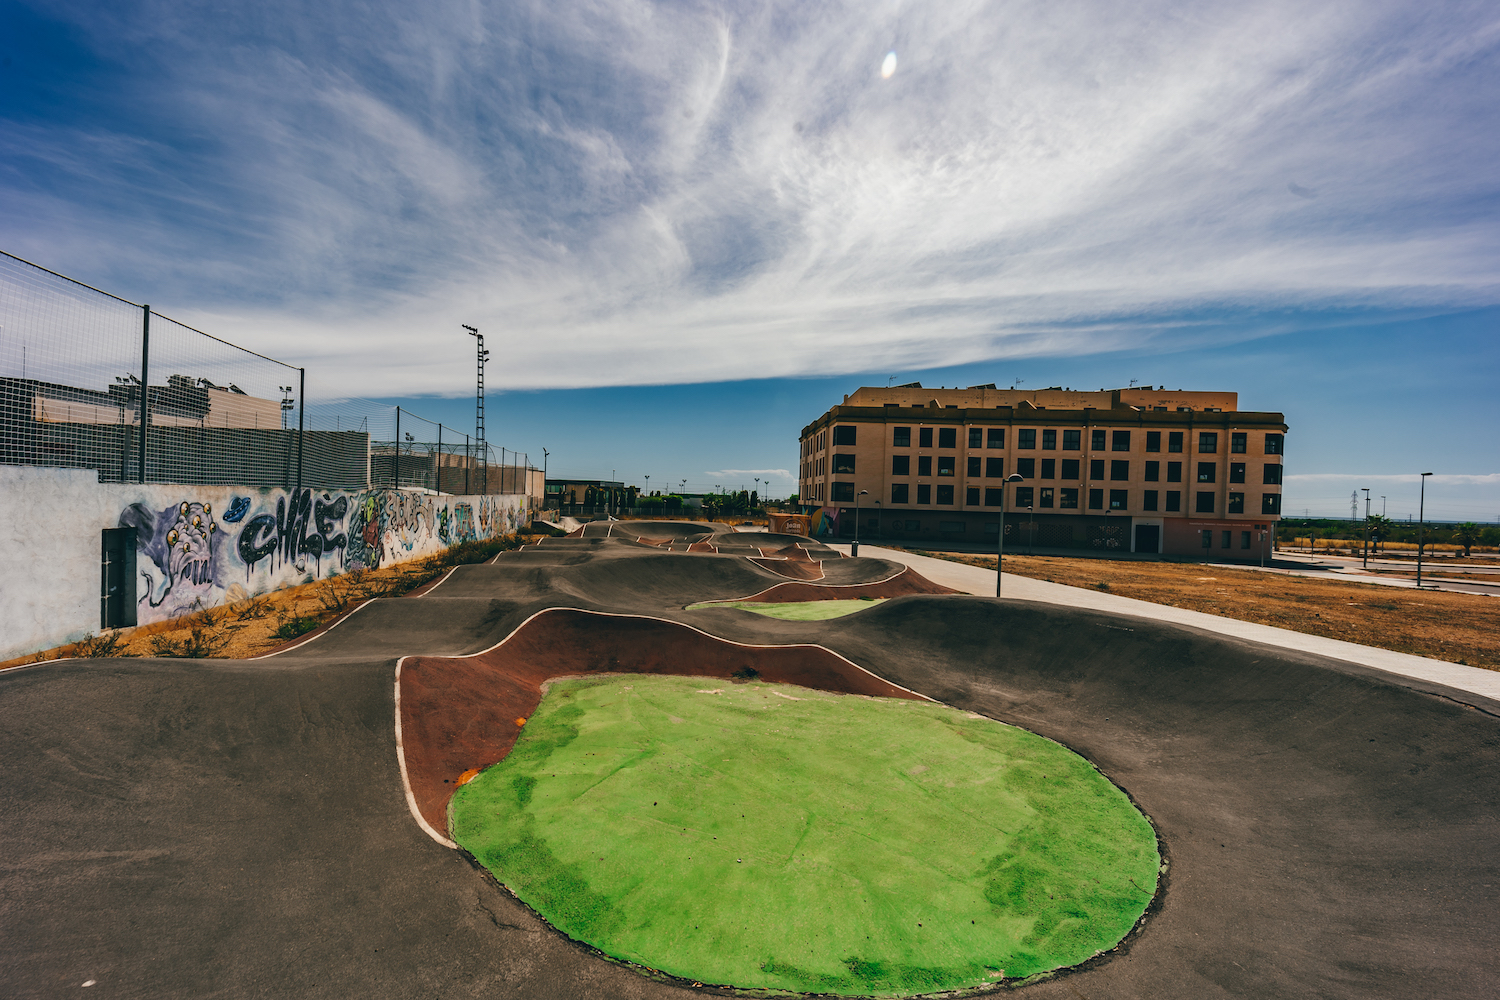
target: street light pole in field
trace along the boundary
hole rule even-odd
[[[1424,544],[1425,512],[1425,479],[1433,474],[1430,472],[1420,474],[1421,488],[1419,500],[1419,544],[1416,583],[1417,588],[1421,589],[1422,571],[1422,560]]]
[[[854,537],[851,549],[851,557],[858,557],[859,537],[859,498],[868,494],[868,490],[861,490],[856,494],[855,501],[855,514]]]
[[[1364,525],[1362,547],[1362,567],[1366,569],[1368,565],[1369,531],[1369,526],[1370,504],[1371,503],[1370,492],[1369,488],[1361,488],[1366,495],[1365,499],[1366,507],[1366,518]]]

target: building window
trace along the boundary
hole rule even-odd
[[[1148,452],[1161,452],[1161,431],[1148,431],[1146,434],[1146,445],[1145,450]]]
[[[1146,490],[1143,494],[1143,510],[1153,512],[1158,510],[1158,503],[1159,493],[1155,490]]]
[[[1041,479],[1055,479],[1056,460],[1048,458],[1041,460]]]
[[[939,456],[937,460],[937,475],[941,477],[951,477],[955,475],[955,467],[956,463],[955,456]]]
[[[1059,507],[1062,509],[1077,509],[1079,497],[1079,490],[1076,488],[1060,488]]]
[[[1065,480],[1078,480],[1080,477],[1080,460],[1076,459],[1063,459],[1061,462],[1061,478]]]
[[[911,446],[911,427],[898,426],[893,428],[893,447],[906,448]]]
[[[1018,429],[1018,441],[1017,445],[1018,449],[1029,450],[1035,449],[1036,445],[1036,429]]]
[[[892,455],[892,476],[906,476],[910,475],[910,455]]]
[[[1245,483],[1245,463],[1241,462],[1230,463],[1229,483]]]
[[[1063,450],[1077,451],[1081,450],[1081,430],[1064,430],[1063,435]]]
[[[921,427],[918,432],[919,448],[932,448],[933,444],[933,430],[929,427]]]
[[[1005,474],[1004,471],[1004,459],[1000,457],[989,457],[985,459],[985,478],[1003,478]]]
[[[1232,547],[1232,531],[1228,530],[1221,531],[1221,548],[1228,549]]]
[[[1244,492],[1230,492],[1228,495],[1228,502],[1227,513],[1232,514],[1244,514]]]
[[[1128,491],[1121,489],[1111,489],[1109,492],[1109,510],[1125,510],[1128,505]]]
[[[987,435],[987,447],[991,449],[1005,448],[1005,428],[989,428]]]
[[[966,473],[968,477],[977,478],[981,477],[981,458],[976,456],[974,457],[968,457],[966,465],[967,469]]]
[[[841,482],[835,481],[832,485],[832,500],[836,502],[846,501],[851,503],[855,497],[855,485],[851,482]]]
[[[1054,498],[1055,492],[1053,488],[1040,488],[1040,501],[1039,506],[1043,508],[1050,508],[1054,507]]]
[[[1049,429],[1042,430],[1042,450],[1057,450],[1057,430]]]
[[[932,460],[931,456],[918,456],[918,473],[919,477],[930,477],[932,474]]]
[[[1129,469],[1130,465],[1129,460],[1112,460],[1110,464],[1111,465],[1110,478],[1113,481],[1128,481],[1130,477]]]
[[[1250,531],[1241,531],[1241,549],[1249,550],[1252,546],[1252,535]]]
[[[978,506],[980,503],[980,487],[966,487],[966,505],[971,506]]]
[[[1095,480],[1102,480],[1105,476],[1105,460],[1101,459],[1091,459],[1089,469],[1089,478]]]
[[[1167,465],[1167,482],[1182,482],[1182,462],[1169,462]]]
[[[1197,491],[1196,498],[1195,513],[1213,513],[1215,506],[1215,495],[1213,491]]]
[[[954,487],[951,485],[939,485],[937,488],[937,504],[942,505],[954,505]]]
[[[1265,454],[1283,454],[1283,435],[1279,434],[1267,434],[1265,437]]]
[[[1280,485],[1282,482],[1282,475],[1283,469],[1281,464],[1268,464],[1263,467],[1263,484],[1269,484]]]
[[[1199,432],[1198,452],[1201,454],[1216,454],[1218,449],[1218,434],[1215,432]]]
[[[931,504],[931,487],[927,484],[919,484],[917,487],[917,503],[924,506]]]
[[[1104,506],[1104,501],[1103,497],[1104,493],[1103,489],[1090,489],[1088,494],[1089,498],[1089,509],[1094,510],[1102,510]]]
[[[1168,453],[1181,453],[1184,449],[1184,432],[1169,432],[1168,439]]]
[[[894,504],[905,504],[909,502],[909,484],[903,483],[899,483],[891,485],[891,502]]]
[[[1111,436],[1111,450],[1117,452],[1128,452],[1130,448],[1131,432],[1127,430],[1114,430]]]
[[[851,454],[834,453],[833,457],[832,466],[832,473],[837,474],[845,473],[852,474],[855,472],[855,456]]]
[[[1181,512],[1181,495],[1180,491],[1167,491],[1165,509],[1168,512]]]
[[[1278,493],[1267,493],[1262,495],[1262,514],[1276,515],[1281,513],[1281,495]]]
[[[1018,458],[1016,470],[1018,474],[1027,479],[1034,479],[1036,460],[1033,458]]]
[[[1160,478],[1160,461],[1147,461],[1145,464],[1145,471],[1144,480],[1150,482],[1157,482]]]
[[[1212,483],[1216,482],[1216,463],[1212,462],[1199,462],[1197,468],[1197,482],[1202,483]]]
[[[1024,508],[1033,506],[1034,502],[1034,489],[1031,487],[1023,487],[1016,487],[1015,501],[1017,508]]]
[[[852,446],[856,444],[856,436],[857,428],[853,425],[841,425],[835,427],[833,431],[833,441],[832,443],[835,447],[840,446]]]
[[[952,427],[939,428],[938,435],[938,447],[944,449],[953,449],[957,447],[957,429]]]
[[[976,427],[968,429],[968,448],[978,448],[982,447],[983,429]]]
[[[984,505],[995,507],[1001,506],[1003,502],[1003,488],[985,488],[984,493]]]
[[[1101,451],[1105,449],[1106,445],[1106,432],[1102,429],[1094,429],[1091,433],[1091,449],[1097,451]]]
[[[1247,432],[1233,432],[1231,435],[1231,442],[1230,449],[1231,453],[1236,453],[1243,454],[1247,452]]]
[[[1211,549],[1212,545],[1212,530],[1201,530],[1201,544],[1203,549]]]

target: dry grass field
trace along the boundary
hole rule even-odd
[[[1481,595],[1408,590],[1371,584],[1325,580],[1239,569],[1219,565],[1006,555],[1006,573],[1083,588],[1105,590],[1111,594],[1500,671],[1500,599]],[[922,555],[993,569],[996,558],[989,556],[909,550]]]

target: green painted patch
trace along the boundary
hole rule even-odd
[[[869,598],[863,599],[768,603],[740,601],[726,602],[706,602],[688,606],[686,610],[695,610],[709,608],[735,608],[783,620],[806,621],[824,620],[841,617],[858,611],[867,609],[883,602],[885,598]]]
[[[454,837],[557,929],[610,955],[695,981],[740,987],[845,994],[905,995],[971,987],[1075,964],[1113,946],[1132,928],[1155,891],[1160,861],[1152,828],[1122,792],[1073,752],[1029,732],[932,703],[833,695],[787,685],[726,683],[696,678],[637,676],[555,681],[508,757],[456,792],[452,809]]]

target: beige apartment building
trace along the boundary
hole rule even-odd
[[[995,544],[1004,502],[1006,547],[1081,548],[1248,560],[1269,556],[1270,534],[1280,516],[1286,424],[1282,413],[1239,410],[1234,392],[1167,391],[1149,386],[1097,391],[1000,389],[991,385],[935,390],[915,383],[888,388],[862,387],[803,429],[800,442],[800,496],[806,510],[821,508],[823,528],[852,538],[857,505],[860,538]]]

